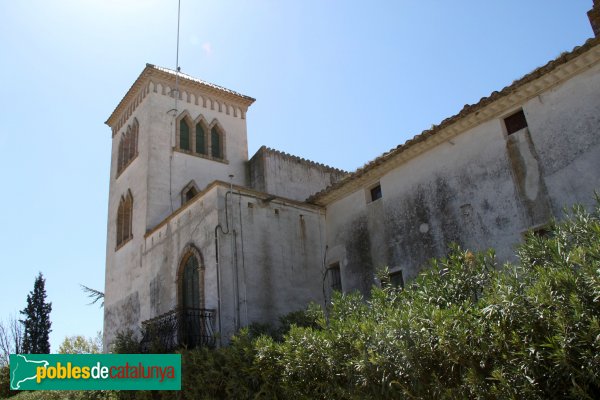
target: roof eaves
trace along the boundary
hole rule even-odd
[[[421,143],[469,115],[476,113],[480,110],[492,103],[497,101],[509,95],[519,88],[539,78],[574,59],[593,48],[600,43],[600,38],[591,38],[585,42],[582,46],[575,47],[572,51],[563,53],[555,59],[527,74],[501,90],[492,92],[489,96],[481,98],[477,103],[470,105],[465,105],[459,113],[445,119],[439,124],[434,126],[430,129],[426,130],[394,148],[384,153],[347,176],[341,180],[308,198],[308,202],[320,205],[325,205],[329,202],[326,197],[333,197],[331,194],[349,185],[349,183],[363,177],[391,159]],[[335,200],[339,196],[335,196]]]
[[[247,107],[251,105],[256,99],[239,93],[221,86],[204,81],[183,73],[174,71],[166,68],[147,63],[145,68],[131,86],[105,122],[105,125],[112,126],[119,110],[131,101],[131,99],[142,85],[145,78],[154,74],[162,75],[168,79],[174,79],[178,77],[182,80],[182,83],[188,82],[190,84],[199,86],[215,94],[235,99],[243,104]]]

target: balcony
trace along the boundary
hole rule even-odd
[[[179,309],[179,308],[149,320],[142,322],[142,326],[144,334],[141,343],[142,352],[171,352],[181,347],[191,348],[202,346],[206,346],[211,347],[215,345],[215,339],[213,327],[214,310],[195,308],[189,308]]]

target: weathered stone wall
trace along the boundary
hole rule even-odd
[[[139,328],[142,322],[172,310],[178,306],[178,273],[187,248],[194,246],[201,254],[204,284],[200,291],[204,294],[204,308],[217,310],[214,326],[224,342],[238,329],[251,323],[276,323],[278,316],[303,308],[311,301],[322,301],[322,264],[324,248],[324,212],[321,208],[271,197],[235,186],[231,195],[227,184],[216,184],[183,207],[147,235],[140,250],[140,262],[132,267],[125,280],[112,280],[111,289],[121,293],[107,309],[105,320],[105,341],[110,344],[118,329]],[[217,264],[215,241],[215,228],[219,223],[222,228],[218,232],[219,259]],[[220,280],[220,304],[218,296],[217,267]]]
[[[109,193],[105,279],[104,332],[110,332],[115,333],[117,329],[124,330],[134,327],[139,315],[142,300],[132,286],[132,282],[138,271],[141,264],[141,252],[145,230],[145,220],[147,209],[147,182],[148,158],[150,143],[148,132],[150,121],[149,116],[148,103],[143,102],[130,117],[119,132],[112,139],[112,154]],[[118,149],[121,138],[121,133],[126,131],[127,125],[132,124],[135,117],[139,123],[138,146],[138,155],[117,177],[117,165]],[[121,196],[125,196],[129,189],[133,195],[132,239],[117,249],[116,242],[116,232],[117,212]]]
[[[174,101],[171,97],[162,95],[159,88],[157,93],[151,92],[145,101],[149,103],[147,109],[149,113],[150,127],[148,134],[151,138],[151,144],[148,165],[148,211],[145,228],[150,229],[159,223],[181,205],[181,191],[192,179],[200,190],[216,180],[229,181],[229,174],[234,175],[233,183],[244,185],[246,177],[245,164],[248,159],[247,148],[246,121],[239,115],[227,114],[223,111],[219,112],[218,108],[213,109],[189,102],[179,102],[178,106],[179,110],[178,115],[186,111],[194,121],[202,115],[209,124],[216,118],[225,131],[225,147],[226,163],[212,160],[172,150],[176,145],[176,119],[168,111],[174,107]],[[190,127],[193,133],[194,127]]]
[[[172,88],[156,82],[148,82],[137,90],[144,95],[120,130],[113,136],[107,231],[107,248],[105,282],[105,345],[113,338],[116,330],[137,329],[140,321],[153,313],[149,307],[159,310],[166,304],[170,304],[166,296],[175,295],[158,284],[164,273],[155,268],[150,275],[145,257],[146,248],[145,233],[153,228],[182,205],[181,191],[192,179],[200,190],[216,180],[229,180],[229,174],[234,175],[232,182],[244,184],[246,179],[247,145],[245,112],[233,111],[232,107],[196,98],[193,94],[184,92],[178,103],[178,113],[172,112],[176,102],[169,94]],[[211,124],[216,118],[224,131],[225,162],[216,161],[176,151],[176,117],[186,111],[193,120],[202,117]],[[133,194],[133,239],[116,249],[116,222],[119,200],[129,189]],[[118,147],[122,132],[132,123],[135,117],[139,122],[138,156],[117,176]],[[171,239],[179,243],[176,235]]]
[[[301,201],[333,184],[345,176],[346,172],[274,150],[262,146],[248,163],[248,186],[263,192],[291,199]]]
[[[596,65],[584,73],[576,77],[528,102],[526,106],[529,130],[539,158],[540,169],[547,189],[553,215],[560,216],[564,206],[580,203],[590,206],[594,203],[593,191],[600,189],[600,66]]]
[[[496,249],[499,260],[510,260],[525,230],[542,226],[552,218],[561,216],[563,206],[575,203],[592,204],[594,189],[600,189],[600,67],[596,65],[584,73],[574,77],[521,104],[529,126],[508,136],[502,118],[513,113],[515,109],[466,131],[405,162],[391,171],[327,206],[327,223],[328,263],[341,262],[343,289],[366,291],[373,281],[373,275],[378,266],[402,267],[404,278],[413,278],[429,258],[443,256],[452,241],[472,250]],[[384,197],[371,203],[368,189],[379,181]]]

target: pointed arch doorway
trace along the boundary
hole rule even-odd
[[[188,246],[187,250],[181,260],[179,268],[178,291],[179,291],[178,302],[179,315],[178,322],[178,341],[180,346],[185,346],[189,348],[195,347],[202,344],[207,333],[206,322],[207,317],[204,308],[204,266],[201,254],[194,246]]]

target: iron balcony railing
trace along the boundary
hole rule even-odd
[[[215,337],[213,327],[214,310],[195,308],[178,308],[149,320],[142,322],[143,334],[141,345],[143,352],[158,352],[160,351],[169,352],[182,347],[192,348],[200,346],[207,346],[211,347],[215,345]]]

